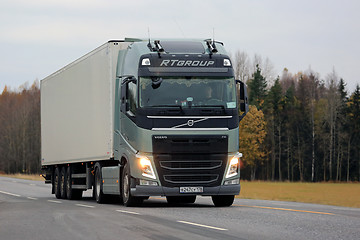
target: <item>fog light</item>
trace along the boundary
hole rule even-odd
[[[234,180],[229,180],[224,182],[224,185],[235,185],[240,183],[239,179],[232,179]]]
[[[147,186],[158,186],[158,183],[153,181],[151,181],[140,179],[140,185]]]

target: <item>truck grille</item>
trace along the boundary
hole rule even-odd
[[[221,167],[222,163],[222,161],[221,160],[213,161],[204,161],[195,160],[191,161],[160,161],[160,164],[161,168],[172,170],[176,170],[195,169],[205,169],[209,170],[214,169]]]
[[[165,181],[170,183],[177,184],[183,184],[190,185],[196,182],[196,184],[207,184],[212,183],[217,181],[219,177],[217,174],[197,175],[191,175],[187,174],[189,175],[165,175],[163,176]]]
[[[158,136],[153,136],[153,140],[154,162],[162,185],[168,187],[191,186],[213,186],[220,185],[224,173],[227,160],[227,149],[228,141],[227,136],[212,136],[163,136],[156,138]]]

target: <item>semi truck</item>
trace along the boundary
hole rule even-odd
[[[123,40],[111,40],[47,77],[41,80],[41,161],[45,182],[52,185],[52,192],[58,199],[80,199],[84,191],[92,189],[96,202],[101,203],[113,198],[121,200],[125,206],[135,206],[140,205],[151,196],[165,196],[168,203],[194,203],[197,196],[211,196],[214,206],[232,206],[235,197],[240,191],[240,159],[242,155],[239,151],[239,122],[248,111],[246,84],[235,79],[232,63],[222,43],[211,39],[141,39],[127,38]]]

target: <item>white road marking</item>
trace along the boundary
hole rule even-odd
[[[60,201],[52,200],[48,200],[48,202],[57,203],[63,203]]]
[[[118,212],[131,214],[136,215],[142,215],[140,213],[128,211],[122,210],[115,210]]]
[[[21,197],[21,195],[11,193],[2,191],[0,191],[0,193],[1,193],[12,196]]]
[[[36,184],[28,184],[31,186],[36,186]]]
[[[95,206],[88,205],[80,204],[75,204],[76,206],[90,208],[94,208]]]
[[[26,198],[33,200],[39,200],[37,198],[29,197]]]
[[[187,224],[197,226],[211,229],[223,231],[227,231],[229,229],[220,228],[206,225],[194,223],[185,221],[176,221],[180,223]]]

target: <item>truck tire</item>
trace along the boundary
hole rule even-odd
[[[79,189],[72,189],[72,180],[71,173],[72,175],[71,166],[68,166],[66,170],[66,191],[67,199],[72,200],[77,199],[81,199],[83,191]]]
[[[215,206],[218,207],[228,207],[232,205],[234,201],[234,195],[219,195],[217,196],[212,196],[212,200]]]
[[[196,200],[196,195],[194,196],[168,196],[166,197],[167,201],[169,204],[184,203],[194,203]]]
[[[139,197],[135,197],[131,195],[131,181],[130,168],[129,163],[126,163],[124,167],[122,172],[121,191],[123,202],[126,207],[134,206],[138,206],[141,205],[144,199],[144,198]]]
[[[61,199],[60,186],[60,172],[58,167],[57,166],[54,172],[54,186],[55,196],[57,199]]]
[[[59,180],[60,186],[60,195],[62,199],[66,199],[66,167],[62,167],[60,173],[60,182]]]
[[[67,199],[72,200],[73,198],[72,180],[71,177],[71,169],[69,165],[66,170],[66,191]]]
[[[102,181],[101,168],[100,164],[97,163],[95,166],[95,174],[94,185],[93,194],[96,201],[96,202],[100,204],[105,202],[105,198],[106,198],[105,194],[103,194],[102,189]]]

